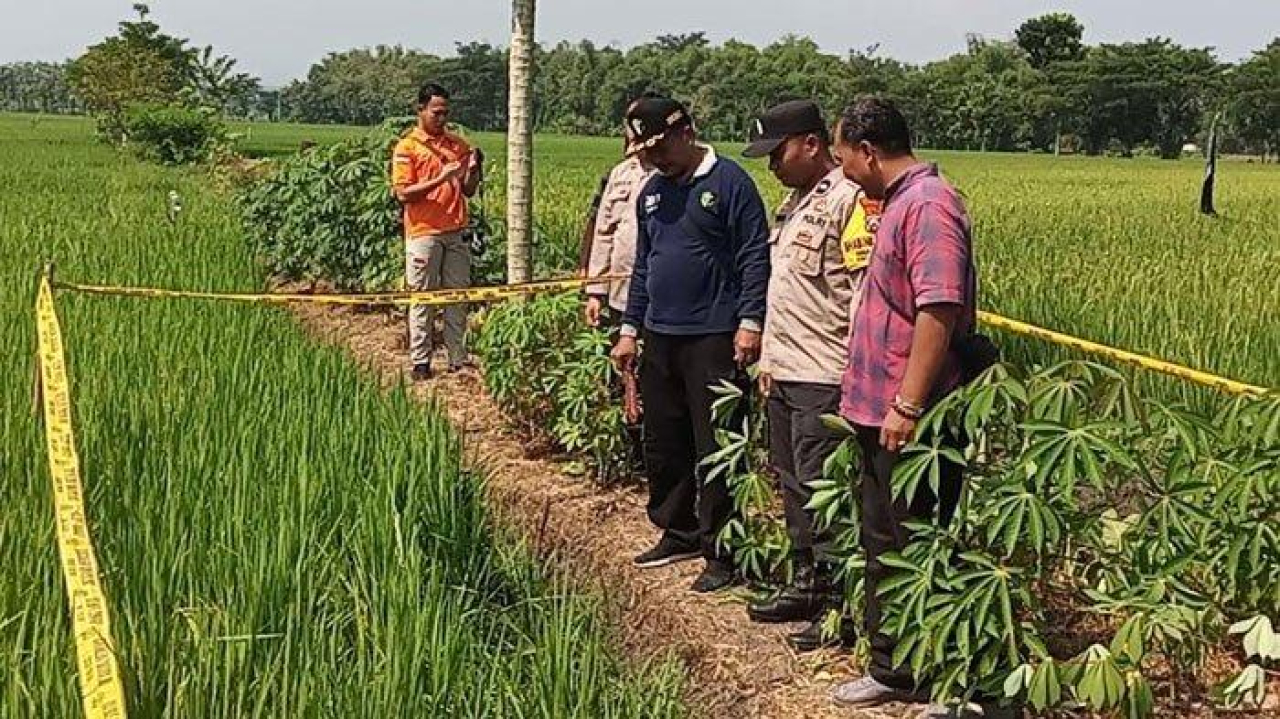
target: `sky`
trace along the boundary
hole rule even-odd
[[[1047,2],[1031,0],[679,0],[539,0],[537,35],[541,43],[585,39],[626,48],[664,34],[704,31],[713,42],[734,38],[762,46],[786,34],[809,35],[826,51],[840,54],[878,44],[881,55],[919,64],[964,50],[966,34],[977,33],[990,38],[1009,38],[1021,20],[1049,11],[1071,11],[1084,25],[1086,43],[1120,42],[1160,35],[1189,46],[1216,48],[1220,59],[1237,62],[1280,35],[1280,0],[1086,0]],[[239,59],[239,69],[258,76],[271,88],[304,75],[311,64],[329,52],[383,44],[403,46],[448,55],[456,43],[475,40],[506,45],[510,20],[510,0],[151,0],[152,16],[166,31]],[[0,0],[0,63],[28,60],[61,60],[78,55],[88,45],[114,32],[117,21],[132,14],[131,2],[116,0]]]

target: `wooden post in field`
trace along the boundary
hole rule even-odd
[[[532,70],[536,0],[512,0],[512,29],[509,56],[509,78],[507,200],[507,275],[509,283],[529,282],[532,278],[532,211],[533,193],[532,172],[533,168],[532,145]]]

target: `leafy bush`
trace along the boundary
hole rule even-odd
[[[212,112],[178,105],[146,103],[128,106],[124,114],[122,127],[125,141],[144,159],[168,165],[176,165],[202,161],[227,137],[225,126]]]
[[[708,479],[724,477],[733,498],[735,516],[723,528],[718,540],[733,553],[735,562],[749,579],[767,582],[789,578],[791,571],[791,544],[775,488],[775,474],[768,468],[766,414],[762,399],[757,393],[749,397],[731,383],[724,382],[712,388],[718,396],[713,408],[718,450],[702,462]],[[838,563],[837,578],[848,588],[845,614],[852,616],[861,605],[861,582],[864,565],[859,542],[860,520],[859,507],[852,492],[858,472],[856,441],[849,435],[826,460],[822,479],[811,484],[814,494],[809,506],[814,509],[818,530],[836,527],[831,556]],[[745,402],[752,404],[740,426],[731,426],[730,419],[741,416],[737,409]],[[834,633],[836,617],[830,617]],[[848,426],[835,421],[842,428]]]
[[[515,425],[529,435],[550,439],[565,450],[585,457],[598,479],[607,483],[623,477],[627,474],[627,448],[622,407],[610,391],[610,379],[613,372],[608,355],[611,343],[607,332],[583,327],[580,312],[580,298],[575,292],[497,305],[487,312],[474,347],[483,363],[486,388]]]
[[[734,560],[749,579],[768,580],[790,571],[789,564],[791,545],[773,488],[773,479],[767,468],[765,414],[759,402],[731,382],[725,381],[711,389],[718,396],[712,407],[718,449],[702,462],[705,481],[725,480],[733,499],[734,515],[721,531],[718,541],[733,554]],[[734,420],[740,420],[741,424],[734,427]]]
[[[1004,364],[947,398],[923,420],[917,440],[906,450],[893,482],[899,497],[936,485],[944,456],[968,464],[966,489],[953,523],[943,530],[928,521],[914,524],[911,544],[882,560],[896,572],[878,588],[885,598],[885,630],[899,639],[897,656],[942,700],[967,701],[979,695],[1021,700],[1040,711],[1075,701],[1098,713],[1136,718],[1154,714],[1157,676],[1176,695],[1209,694],[1202,681],[1210,656],[1231,656],[1243,669],[1218,690],[1227,704],[1260,705],[1266,690],[1266,666],[1280,659],[1280,640],[1269,620],[1280,608],[1280,398],[1237,400],[1211,421],[1185,409],[1137,397],[1121,373],[1097,364],[1070,362],[1025,374]],[[717,387],[718,451],[705,461],[709,471],[727,479],[739,514],[720,536],[750,577],[767,580],[786,576],[788,541],[765,473],[758,421],[731,428],[722,422],[744,398],[735,388]],[[835,526],[848,614],[860,617],[864,596],[855,482],[861,459],[851,426],[832,416],[826,421],[847,433],[847,439],[828,460],[810,505],[822,526]],[[963,457],[941,440],[945,434],[968,438]],[[1239,651],[1227,643],[1228,633],[1245,635]]]
[[[879,589],[886,598],[885,630],[900,638],[895,658],[910,666],[919,679],[931,679],[935,697],[968,699],[978,694],[1023,698],[1038,711],[1072,699],[1097,712],[1149,717],[1155,705],[1149,670],[1163,664],[1171,692],[1193,688],[1210,652],[1221,645],[1233,618],[1277,614],[1280,601],[1280,398],[1237,401],[1211,421],[1187,411],[1135,396],[1121,373],[1097,364],[1072,362],[1025,374],[1001,364],[942,402],[924,419],[894,478],[894,492],[906,497],[937,482],[939,463],[951,451],[942,440],[945,433],[968,438],[966,489],[953,522],[944,530],[927,521],[914,525],[911,544],[882,561],[898,571]],[[1092,616],[1100,630],[1063,635],[1062,628]],[[1069,645],[1081,639],[1092,642],[1082,653]]]
[[[365,136],[322,147],[312,147],[279,162],[272,173],[242,190],[238,199],[250,248],[273,275],[286,279],[307,281],[326,280],[342,290],[380,290],[393,288],[404,275],[400,209],[389,188],[390,150],[404,127],[403,122],[388,122]]]

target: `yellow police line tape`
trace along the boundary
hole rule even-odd
[[[1236,395],[1267,395],[1271,390],[1260,386],[1251,385],[1173,363],[1122,350],[1043,328],[980,310],[977,318],[986,325],[1097,355],[1122,363],[1165,374]]]
[[[515,296],[559,291],[625,279],[624,275],[611,274],[588,278],[573,278],[488,287],[436,290],[421,292],[395,292],[340,294],[274,293],[229,293],[95,285],[60,282],[53,284],[59,289],[92,294],[142,297],[207,299],[281,304],[304,303],[346,305],[419,305],[440,306],[464,303],[492,302]],[[1234,394],[1264,395],[1270,392],[1268,388],[1247,384],[1173,363],[1111,347],[1047,329],[985,311],[978,311],[978,317],[984,324],[1111,359],[1118,362],[1177,377],[1187,381]]]
[[[99,568],[86,520],[85,504],[71,415],[71,400],[61,332],[49,279],[45,275],[40,283],[36,304],[40,382],[49,468],[52,480],[58,548],[72,622],[84,715],[86,719],[125,719],[126,713],[123,688],[111,630],[109,612],[99,576]]]
[[[64,282],[55,282],[56,289],[89,294],[136,297],[201,299],[280,304],[301,303],[344,305],[440,306],[467,303],[491,302],[517,296],[561,291],[624,279],[623,275],[604,275],[588,278],[573,278],[539,281],[498,286],[420,291],[369,293],[236,293],[178,290],[155,288],[94,285]]]

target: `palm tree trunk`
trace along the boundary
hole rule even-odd
[[[508,155],[507,178],[507,271],[509,283],[526,282],[532,280],[532,211],[533,195],[532,172],[533,167],[532,146],[532,95],[531,90],[536,0],[512,0],[512,29],[509,60]]]

